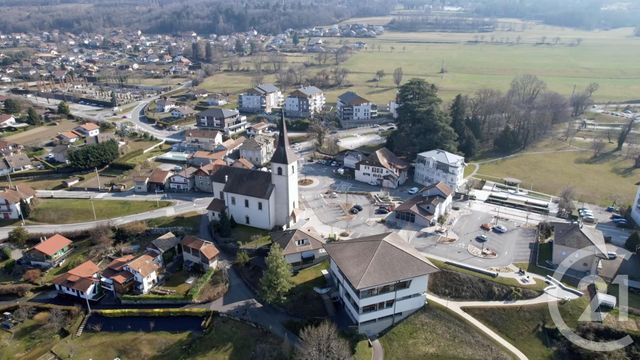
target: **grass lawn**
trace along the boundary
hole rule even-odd
[[[159,355],[181,342],[186,341],[189,335],[188,333],[182,333],[176,334],[165,332],[101,332],[97,333],[91,332],[86,332],[80,337],[71,336],[57,344],[52,351],[60,358],[66,359],[71,358],[80,359],[111,360],[117,357],[124,359],[148,359]]]
[[[186,295],[191,288],[193,286],[184,282],[191,276],[186,270],[181,270],[169,276],[161,287],[161,288],[170,290],[174,290],[176,294],[181,295]]]
[[[509,359],[511,355],[491,341],[473,327],[444,308],[430,304],[395,326],[380,338],[385,354],[385,359],[463,359]]]
[[[510,158],[481,165],[477,177],[488,176],[492,181],[496,178],[513,177],[523,180],[522,187],[557,196],[566,186],[571,185],[576,191],[578,200],[601,205],[610,205],[615,199],[619,203],[625,203],[634,196],[637,188],[635,184],[640,173],[640,169],[633,169],[633,160],[624,158],[616,154],[606,153],[596,160],[591,159],[592,151],[582,152],[559,152],[540,154],[523,154]]]
[[[38,223],[47,223],[60,224],[93,221],[94,219],[91,201],[87,199],[39,199],[37,205],[32,210],[29,220]],[[93,205],[95,209],[95,213],[98,220],[108,219],[145,212],[158,209],[156,201],[136,201],[114,200],[94,200]],[[168,201],[159,201],[160,207],[165,207],[172,204]]]
[[[329,265],[327,261],[321,263],[300,271],[294,276],[291,279],[294,285],[287,297],[287,301],[285,306],[291,313],[307,319],[326,316],[326,311],[322,300],[319,294],[315,293],[313,287],[322,287],[326,286],[326,281],[321,273],[322,270],[328,269]]]
[[[271,239],[267,231],[238,224],[232,230],[231,236],[236,242],[240,242],[242,248],[257,248],[270,243]]]
[[[61,338],[51,330],[43,326],[47,323],[48,312],[42,312],[35,315],[34,318],[27,320],[16,327],[13,336],[4,330],[0,331],[0,359],[4,360],[15,359],[37,359],[51,349],[51,347]]]
[[[356,344],[355,353],[353,357],[353,360],[371,360],[372,356],[372,350],[370,346],[369,345],[368,340],[364,340],[360,341]]]
[[[183,227],[189,229],[194,233],[198,231],[201,218],[201,213],[195,212],[190,212],[183,215],[168,217],[161,217],[148,220],[147,223],[149,227],[157,228],[158,227]]]
[[[487,308],[467,309],[464,310],[488,326],[516,346],[530,359],[551,359],[553,350],[548,347],[551,343],[549,331],[545,331],[545,327],[555,327],[551,318],[547,305],[535,305],[537,306],[485,309]],[[563,318],[569,327],[574,328],[577,324],[577,320],[588,304],[588,298],[583,298],[560,304],[559,308]]]

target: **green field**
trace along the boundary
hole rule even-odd
[[[596,82],[601,86],[594,96],[597,101],[622,101],[640,97],[640,38],[633,38],[631,28],[606,31],[583,31],[540,25],[529,25],[527,30],[520,32],[499,32],[483,34],[483,42],[479,44],[466,43],[477,39],[478,34],[448,33],[416,33],[388,32],[375,39],[366,39],[369,49],[356,52],[342,65],[351,71],[348,80],[353,86],[326,90],[328,103],[335,102],[337,96],[348,89],[380,104],[386,103],[395,97],[395,88],[392,75],[394,68],[403,67],[404,81],[414,77],[420,77],[439,85],[442,98],[449,99],[459,93],[469,94],[481,88],[507,89],[514,76],[531,72],[546,81],[550,89],[569,96],[575,84],[579,90],[591,82]],[[249,87],[252,71],[217,74],[205,81],[201,86],[213,91],[237,93]],[[288,62],[314,62],[314,55],[287,54]],[[331,59],[326,65],[307,67],[307,73],[311,77],[321,69],[333,67]],[[378,86],[372,80],[377,70],[384,70],[386,74]],[[354,42],[354,39],[336,39],[324,38],[324,42],[337,46],[339,41]],[[250,58],[244,58],[243,67],[251,68]],[[545,36],[547,45],[535,45]],[[439,73],[443,63],[447,71],[444,76]],[[580,46],[569,46],[578,39],[582,39]],[[265,82],[274,81],[273,74],[265,77]],[[561,39],[557,45],[550,45],[557,36]],[[496,42],[490,44],[492,36]],[[517,36],[521,42],[515,44]]]
[[[40,223],[60,224],[93,221],[94,217],[91,201],[87,199],[39,199],[36,206],[32,210],[29,220],[33,222]],[[158,209],[158,204],[156,201],[136,201],[114,200],[93,200],[93,205],[97,220],[110,219],[149,211]],[[170,201],[159,201],[159,207],[165,207],[171,205]]]
[[[487,338],[463,320],[450,313],[446,309],[430,304],[422,310],[418,311],[383,335],[380,339],[384,349],[386,359],[509,359],[511,355]]]

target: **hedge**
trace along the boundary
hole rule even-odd
[[[188,292],[187,296],[192,299],[196,298],[199,293],[200,293],[202,289],[211,279],[216,269],[210,268],[203,276],[199,278],[192,288]]]
[[[187,296],[176,294],[169,294],[165,295],[159,294],[147,294],[135,295],[125,294],[121,296],[121,300],[130,300],[134,301],[147,300],[183,300],[187,301],[191,299],[189,296]]]
[[[164,316],[206,316],[212,313],[212,311],[205,308],[163,308],[161,309],[112,309],[94,310],[93,312],[106,317],[144,316],[153,316],[157,317]]]

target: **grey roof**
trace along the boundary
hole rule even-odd
[[[436,149],[437,150],[426,151],[417,155],[426,158],[432,158],[438,162],[457,166],[464,163],[464,157],[442,150]]]
[[[259,150],[263,147],[267,146],[272,143],[274,139],[271,137],[267,136],[257,135],[257,136],[250,138],[243,143],[241,147],[241,149],[253,150]]]
[[[376,235],[351,240],[328,243],[324,246],[331,258],[355,289],[363,289],[395,282],[429,274],[440,270],[428,260],[425,256],[407,244],[395,233],[384,233]]]
[[[279,126],[279,132],[278,143],[276,147],[275,151],[271,159],[271,163],[284,164],[289,164],[293,163],[298,160],[298,156],[295,153],[290,146],[286,126],[286,121],[284,117],[284,110],[282,110],[281,116],[281,120]]]
[[[246,168],[230,167],[227,166],[220,169],[211,176],[213,182],[225,184],[223,191],[229,193],[265,199],[269,199],[274,189],[274,186],[271,181],[271,173],[262,171],[245,169]]]
[[[237,116],[240,113],[236,110],[225,109],[217,108],[213,108],[200,112],[197,116],[202,116],[213,117],[217,119],[224,118],[228,118]]]
[[[295,93],[295,91],[299,91],[305,95],[308,96],[313,96],[322,93],[322,90],[314,86],[309,86],[305,87],[302,87],[298,89],[291,93]]]
[[[261,84],[256,87],[258,89],[259,89],[268,94],[269,93],[274,93],[279,91],[279,88],[272,84]]]
[[[370,102],[366,99],[362,97],[351,91],[349,91],[344,93],[338,97],[341,102],[348,105],[358,105]]]
[[[554,245],[560,245],[576,249],[580,249],[591,246],[595,246],[599,252],[606,256],[607,250],[604,237],[601,231],[594,227],[581,225],[577,223],[562,223],[558,222],[553,224],[554,228]]]
[[[31,161],[27,155],[23,153],[16,153],[18,154],[9,155],[5,156],[5,159],[10,168],[14,169],[17,168],[21,168],[28,165],[31,165]]]
[[[316,233],[311,229],[302,230],[298,229],[291,229],[283,231],[271,233],[271,237],[273,242],[278,244],[283,250],[283,255],[288,255],[302,252],[315,250],[323,248],[324,242],[319,234]],[[308,240],[308,243],[303,245],[297,245],[296,240],[302,240],[304,239]]]
[[[171,232],[169,232],[155,239],[151,242],[154,247],[162,252],[167,251],[175,247],[180,243],[180,239],[175,235]]]
[[[52,149],[50,152],[53,154],[64,153],[68,152],[69,148],[69,146],[65,144],[61,144],[52,148]]]

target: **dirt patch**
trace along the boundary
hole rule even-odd
[[[298,185],[301,186],[308,186],[314,183],[315,182],[311,179],[302,179],[298,181]]]
[[[534,298],[542,294],[541,292],[529,289],[524,289],[500,284],[480,278],[460,273],[443,270],[430,276],[429,283],[429,291],[438,296],[455,300],[488,301],[521,300]]]

